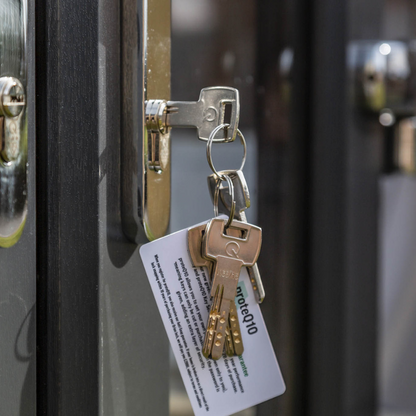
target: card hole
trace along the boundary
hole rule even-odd
[[[225,103],[224,106],[224,123],[227,124],[231,124],[232,105],[231,103],[230,103]]]
[[[230,226],[229,228],[224,230],[225,235],[238,238],[245,240],[247,239],[248,231],[249,230],[239,228],[237,227]],[[235,236],[235,231],[238,231],[239,233],[238,237]],[[234,233],[229,233],[230,229],[234,231]]]

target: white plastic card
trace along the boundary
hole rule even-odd
[[[241,270],[236,300],[245,353],[239,357],[224,357],[216,361],[205,358],[201,353],[210,306],[210,286],[205,268],[193,268],[187,246],[187,231],[186,229],[142,246],[140,250],[141,257],[185,386],[196,416],[204,415],[227,416],[282,394],[286,389],[279,367],[259,306],[256,302],[246,269]]]

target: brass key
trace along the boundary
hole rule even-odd
[[[242,355],[244,348],[242,340],[240,327],[235,300],[231,301],[230,313],[226,330],[225,350],[227,355],[229,356],[238,355],[236,356]],[[202,245],[202,239],[205,232],[206,225],[204,224],[199,226],[188,229],[188,246],[192,262],[195,267],[207,267],[211,282],[212,280],[213,261],[203,258],[201,253]],[[228,231],[233,235],[237,237],[241,234],[239,230],[232,229]]]
[[[234,186],[235,204],[235,218],[243,222],[247,222],[245,211],[251,205],[248,187],[243,172],[240,170],[228,170],[217,172],[221,175],[228,175],[231,179]],[[255,296],[258,303],[262,303],[265,297],[265,292],[264,288],[258,267],[256,262],[252,267],[247,268]],[[218,206],[219,213],[230,215],[230,208],[231,204],[230,195],[227,188],[220,187],[219,191]],[[208,185],[213,202],[214,200],[214,196],[220,180],[216,174],[208,175]]]
[[[217,360],[221,357],[226,337],[226,325],[231,311],[231,302],[235,297],[241,266],[252,266],[257,260],[261,246],[261,228],[238,221],[233,221],[230,227],[244,232],[244,237],[234,237],[225,233],[226,220],[214,218],[207,224],[202,244],[202,256],[214,261],[213,278],[211,292],[212,302],[203,349],[203,355]]]

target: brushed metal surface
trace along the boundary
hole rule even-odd
[[[170,100],[171,19],[171,7],[170,0],[148,0],[144,5],[143,18],[144,16],[143,49],[144,101],[153,98]],[[161,169],[156,171],[149,166],[148,147],[147,139],[149,135],[143,117],[143,167],[142,188],[143,224],[147,237],[151,240],[158,238],[166,234],[168,228],[170,216],[171,172],[170,132],[161,133],[159,140],[160,153],[166,156],[162,160],[163,165]]]
[[[34,1],[29,6],[29,14],[28,61],[28,87],[26,92],[28,100],[28,162],[31,168],[28,172],[28,206],[25,230],[17,244],[7,249],[0,248],[0,415],[15,415],[36,416],[36,312],[35,308],[36,294],[36,258],[35,181],[34,110],[35,106],[34,101],[35,94],[34,85]],[[11,0],[0,0],[0,39],[10,38],[9,33],[10,23],[13,18],[18,17],[21,1]],[[11,68],[5,65],[5,55],[10,53],[9,47],[5,50],[4,43],[0,45],[0,74],[11,73]]]
[[[140,243],[160,237],[166,234],[169,225],[170,209],[171,160],[170,155],[170,132],[160,133],[159,144],[163,158],[161,169],[154,170],[149,162],[148,147],[148,132],[145,125],[144,102],[148,99],[155,98],[165,100],[170,100],[171,16],[170,0],[144,0],[138,7],[139,19],[136,19],[136,14],[129,16],[125,15],[122,31],[122,106],[121,163],[122,175],[121,212],[124,232],[130,240]],[[137,30],[137,20],[140,26]]]
[[[3,122],[4,129],[8,131],[15,130],[20,137],[19,150],[17,157],[12,162],[6,162],[4,158],[0,158],[0,247],[10,247],[18,241],[23,231],[27,215],[27,117],[25,109],[18,117],[12,118],[4,117]],[[26,0],[0,0],[0,77],[15,77],[20,81],[26,89],[26,58],[27,6]]]

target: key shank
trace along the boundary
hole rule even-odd
[[[229,258],[221,256],[218,256],[216,262],[214,266],[213,275],[213,284],[211,292],[211,296],[215,296],[215,291],[216,285],[223,289],[223,298],[230,300],[234,299],[236,293],[239,277],[240,272],[242,267],[244,266],[244,262],[238,259],[234,258]]]

